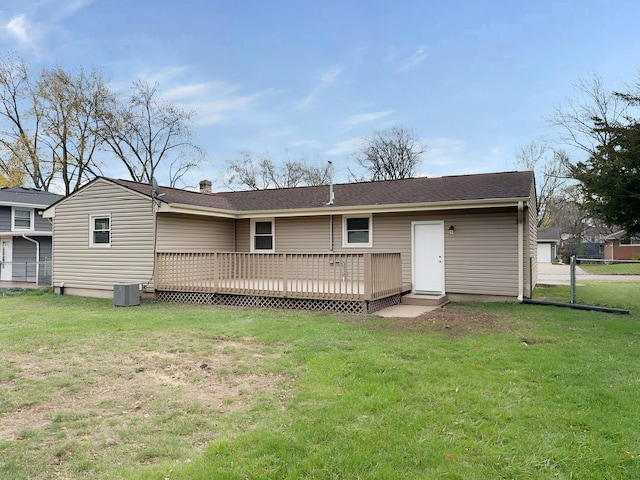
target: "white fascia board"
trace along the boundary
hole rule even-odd
[[[324,207],[312,209],[281,210],[265,211],[245,211],[237,213],[236,218],[285,217],[308,216],[345,215],[372,213],[390,213],[447,210],[474,209],[508,207],[517,207],[519,202],[528,203],[528,199],[515,198],[513,199],[503,199],[476,201],[439,202],[433,203],[409,204],[352,206],[348,207]]]
[[[21,231],[12,231],[4,232],[0,231],[0,236],[4,236],[21,237],[24,235],[31,237],[52,237],[52,231],[43,231],[23,230],[25,231],[19,230]]]
[[[195,215],[228,218],[239,218],[237,212],[233,211],[223,210],[186,204],[171,204],[163,203],[158,207],[157,212],[160,213],[177,213]]]
[[[24,203],[8,202],[4,202],[0,201],[0,206],[6,206],[18,208],[28,208],[45,209],[50,205],[44,204],[38,204]]]
[[[520,201],[528,204],[529,198],[511,198],[507,199],[490,199],[479,201],[473,200],[461,201],[406,204],[368,205],[344,207],[327,206],[314,208],[300,209],[245,211],[232,211],[185,204],[162,204],[157,211],[161,213],[178,213],[207,216],[238,219],[284,217],[343,215],[347,215],[367,213],[389,213],[446,210],[475,209],[509,207],[517,207]]]

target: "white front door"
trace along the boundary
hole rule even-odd
[[[412,223],[412,266],[413,288],[414,293],[435,294],[440,294],[444,293],[444,222],[440,221],[417,221]]]
[[[11,237],[6,239],[0,239],[0,281],[12,281],[12,241]]]

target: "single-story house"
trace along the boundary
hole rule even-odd
[[[42,218],[41,212],[64,196],[30,188],[17,186],[0,188],[0,281],[17,282],[34,282],[40,284],[51,284],[52,225],[49,220]]]
[[[211,193],[211,182],[202,181],[199,192],[147,185],[130,181],[99,177],[47,209],[43,214],[53,222],[53,285],[58,293],[112,297],[115,283],[138,284],[161,300],[290,307],[368,312],[399,302],[401,294],[409,292],[455,299],[519,299],[530,296],[536,282],[536,198],[533,172],[507,172],[488,174],[408,179],[267,190]]]
[[[640,238],[636,237],[627,237],[625,230],[620,230],[605,237],[605,241],[604,256],[605,260],[631,260],[633,255],[640,255]]]
[[[537,259],[539,263],[550,263],[554,262],[558,254],[558,246],[560,242],[560,232],[558,227],[549,227],[547,228],[537,228]]]

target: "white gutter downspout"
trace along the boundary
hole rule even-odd
[[[524,232],[524,205],[522,201],[518,201],[518,206],[518,301],[523,302],[524,286],[524,238],[523,240]]]
[[[329,243],[329,251],[333,253],[334,246],[333,233],[333,229],[334,217],[332,213],[329,217],[330,224],[329,225],[329,238],[330,236]]]
[[[36,286],[39,286],[39,267],[40,249],[40,245],[38,241],[28,237],[24,234],[22,234],[22,237],[26,240],[36,244]]]

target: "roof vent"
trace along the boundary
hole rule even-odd
[[[208,180],[202,180],[199,184],[200,189],[200,193],[211,194],[212,192],[212,182]]]

